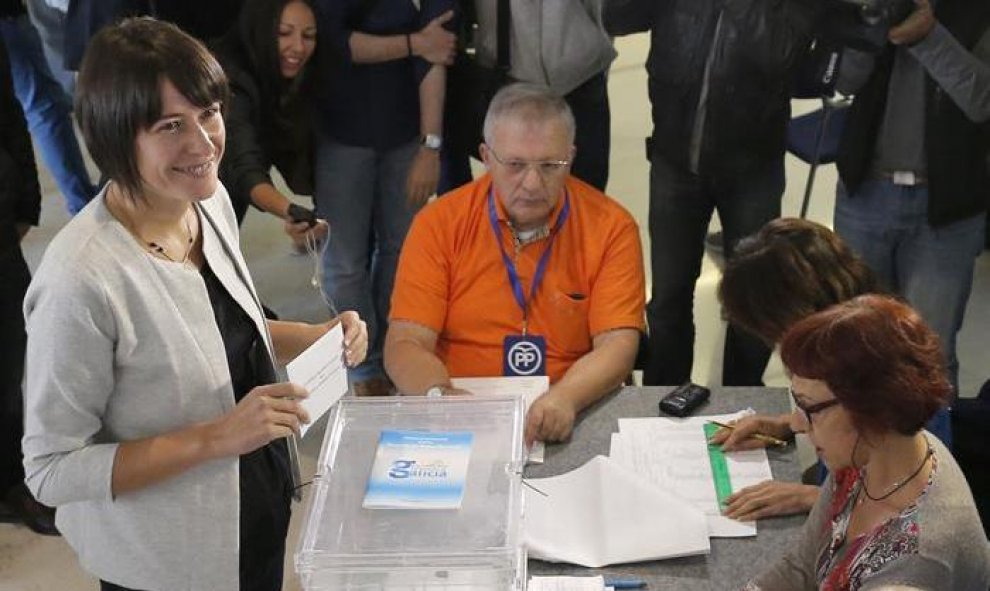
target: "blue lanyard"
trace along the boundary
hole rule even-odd
[[[514,263],[503,246],[494,200],[494,190],[490,189],[488,197],[488,211],[491,224],[507,273],[514,296],[523,313],[523,335],[527,334],[528,308],[528,302],[524,294],[522,284]],[[563,205],[557,220],[549,235],[547,246],[538,263],[531,285],[529,301],[533,299],[543,279],[549,259],[554,239],[556,235],[568,217],[570,208],[568,192],[565,190]]]

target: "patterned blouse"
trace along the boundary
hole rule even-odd
[[[864,591],[890,585],[941,591],[987,591],[990,587],[990,549],[968,484],[950,452],[934,436],[924,433],[932,449],[932,470],[924,489],[915,502],[896,515],[858,537],[847,539],[850,518],[862,488],[859,470],[852,468],[841,469],[830,475],[798,538],[783,556],[779,556],[744,587],[748,591]]]
[[[854,591],[860,588],[864,580],[883,569],[886,564],[906,554],[917,554],[919,546],[918,506],[931,487],[937,468],[937,461],[933,455],[931,473],[925,488],[916,502],[906,508],[897,516],[852,540],[847,540],[847,531],[852,513],[862,488],[861,471],[854,468],[846,468],[836,473],[836,489],[828,509],[829,520],[825,524],[831,540],[818,557],[815,572],[815,578],[821,591]]]

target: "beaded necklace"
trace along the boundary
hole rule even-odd
[[[154,252],[173,262],[185,263],[188,259],[191,252],[194,239],[191,227],[189,223],[188,215],[184,215],[184,219],[186,231],[188,236],[186,248],[181,259],[174,258],[168,254],[167,250],[164,245],[154,241],[146,241],[148,248]]]

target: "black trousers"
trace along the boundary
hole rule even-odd
[[[0,338],[0,497],[6,491],[24,480],[21,447],[21,439],[23,435],[23,396],[21,387],[23,375],[26,344],[26,336],[22,308],[23,301],[30,279],[30,274],[19,246],[0,252]]]
[[[731,258],[734,246],[740,239],[757,231],[767,222],[780,216],[780,201],[784,186],[783,156],[746,175],[696,175],[654,153],[651,161],[649,227],[651,242],[652,293],[646,312],[650,333],[649,350],[643,377],[643,385],[678,385],[689,381],[692,372],[695,337],[693,313],[695,285],[701,271],[705,235],[713,212],[717,210],[722,223],[726,257]],[[723,360],[723,386],[759,386],[771,352],[759,339],[730,324],[727,329]]]

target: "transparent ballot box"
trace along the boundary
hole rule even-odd
[[[513,396],[342,398],[330,416],[304,520],[302,539],[294,559],[305,590],[497,591],[522,590],[526,586],[525,553],[522,542],[523,399]],[[423,488],[415,488],[409,475],[428,480]],[[427,479],[439,475],[451,478],[441,486]]]

